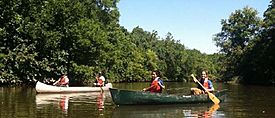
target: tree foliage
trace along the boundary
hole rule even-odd
[[[243,76],[243,83],[254,84],[274,84],[275,82],[275,67],[274,63],[275,57],[274,59],[275,51],[274,53],[275,47],[274,39],[275,35],[275,10],[274,5],[275,7],[275,1],[273,0],[272,0],[267,10],[265,11],[264,16],[264,23],[263,28],[261,32],[257,38],[255,42],[253,42],[253,47],[252,45],[249,51],[248,50],[243,60],[242,67],[247,69],[244,71],[242,71],[241,76]]]
[[[46,78],[53,78],[57,79],[61,74],[68,74],[72,84],[84,84],[94,80],[95,72],[103,72],[109,82],[123,82],[150,81],[151,76],[150,72],[157,69],[161,71],[164,80],[169,81],[185,81],[190,79],[189,74],[194,73],[199,74],[202,69],[209,69],[214,78],[218,76],[214,60],[216,55],[209,56],[198,51],[188,49],[182,44],[174,39],[171,33],[167,33],[166,37],[159,38],[157,31],[148,32],[139,27],[134,28],[130,33],[118,23],[120,14],[117,7],[118,0],[16,0],[5,0],[0,2],[0,68],[0,83],[24,83],[35,80],[43,81]]]
[[[264,20],[256,16],[257,14],[256,10],[246,7],[242,10],[237,10],[230,16],[228,20],[222,20],[222,31],[216,35],[215,40],[218,46],[222,48],[221,50],[225,56],[222,63],[227,67],[223,69],[223,77],[229,79],[233,77],[238,77],[240,81],[245,84],[274,84],[275,72],[274,58],[275,42],[274,44],[275,11],[274,7],[275,1],[271,0],[270,4],[268,8],[264,14]]]
[[[238,76],[241,70],[240,69],[241,60],[243,57],[246,50],[249,45],[258,35],[261,28],[262,20],[256,15],[258,14],[256,10],[252,8],[248,7],[246,7],[241,10],[237,10],[230,15],[228,19],[223,19],[221,23],[222,27],[222,31],[221,32],[216,34],[214,39],[212,40],[216,41],[216,45],[220,47],[221,47],[221,52],[225,54],[224,58],[221,60],[225,60],[223,62],[226,67],[225,71],[223,73],[225,79],[230,79],[235,76]]]

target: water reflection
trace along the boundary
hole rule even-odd
[[[173,118],[177,117],[181,118],[186,117],[192,118],[196,118],[200,117],[207,118],[214,116],[222,116],[223,113],[222,112],[218,113],[217,111],[220,107],[219,105],[207,104],[188,104],[186,105],[146,105],[126,106],[122,106],[116,107],[112,115],[113,117],[114,118],[149,118],[153,117],[156,118],[169,117]]]
[[[275,112],[275,104],[274,99],[275,87],[261,86],[245,86],[239,85],[221,84],[223,85],[221,89],[228,89],[226,101],[222,102],[219,107],[212,107],[212,103],[207,104],[173,105],[159,105],[137,106],[124,106],[116,107],[112,102],[109,92],[100,95],[100,93],[85,93],[73,95],[65,95],[68,99],[66,111],[64,112],[60,106],[60,102],[62,99],[63,94],[36,94],[36,90],[32,88],[10,87],[0,87],[0,118],[62,118],[66,117],[73,118],[107,118],[111,117],[118,118],[126,118],[139,117],[143,118],[150,117],[156,118],[161,117],[175,118],[194,117],[203,117],[226,118],[275,118],[274,110]],[[174,83],[168,84],[167,82],[167,87],[171,88],[175,88],[175,90],[166,91],[172,93],[181,94],[179,93],[185,94],[196,84],[192,83]],[[121,83],[119,84],[113,84],[118,88],[123,88],[127,89],[140,90],[144,87],[148,86],[148,83]],[[103,98],[102,103],[96,102]],[[216,110],[211,108],[218,108]],[[180,89],[184,87],[185,89]]]
[[[215,104],[213,105],[209,108],[204,110],[204,109],[200,111],[199,109],[198,111],[189,109],[187,110],[184,109],[183,111],[184,115],[184,117],[188,117],[191,118],[189,117],[199,118],[197,117],[204,118],[210,118],[215,115],[213,114],[220,108],[219,104]]]
[[[97,96],[97,107],[99,111],[99,115],[103,115],[104,103],[104,96],[103,92],[100,92]]]
[[[69,97],[67,96],[62,96],[60,102],[59,103],[60,107],[64,113],[67,113],[68,107]]]
[[[37,94],[36,97],[36,106],[38,109],[42,109],[49,106],[46,105],[52,105],[61,109],[62,112],[66,114],[68,113],[68,109],[70,109],[69,105],[71,102],[73,106],[74,105],[78,103],[81,104],[85,103],[88,104],[96,104],[99,111],[103,111],[104,107],[104,103],[105,95],[107,95],[103,92],[92,92],[88,93],[75,93],[57,94]]]

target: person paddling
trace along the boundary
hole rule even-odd
[[[69,87],[69,79],[67,75],[65,74],[64,74],[52,85],[63,86]]]
[[[214,90],[213,84],[212,83],[208,76],[208,72],[204,70],[205,71],[202,71],[201,75],[201,79],[199,80],[194,79],[194,80],[196,83],[199,82],[205,87],[208,92],[213,92]],[[205,92],[205,90],[201,87],[203,86],[198,85],[198,87],[196,88],[191,88],[191,93],[195,94],[193,95],[198,95],[206,93]]]
[[[100,87],[106,86],[105,85],[105,78],[102,73],[103,72],[99,72],[96,76],[96,81],[95,86]]]

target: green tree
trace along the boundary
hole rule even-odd
[[[68,1],[62,0],[28,1],[20,0],[18,1],[12,0],[10,1],[4,1],[0,2],[1,8],[1,15],[0,19],[1,23],[0,28],[1,44],[0,42],[1,50],[1,64],[4,68],[1,73],[1,77],[5,74],[10,77],[15,78],[28,78],[28,76],[36,76],[37,79],[41,79],[44,77],[58,76],[62,73],[68,73],[74,81],[78,78],[84,77],[88,79],[87,73],[92,73],[102,66],[100,64],[107,52],[114,46],[111,38],[113,34],[117,34],[116,30],[120,30],[118,23],[119,14],[116,5],[118,1],[106,0],[100,1],[80,0]],[[76,73],[85,73],[85,75],[81,75]],[[95,66],[95,68],[91,68],[88,66]],[[88,74],[90,78],[93,74]]]
[[[275,51],[274,53],[275,47],[275,0],[271,0],[267,10],[265,11],[264,16],[265,29],[263,33],[263,39],[261,40],[265,40],[267,46],[265,55],[262,61],[267,62],[263,65],[265,68],[264,73],[263,73],[268,80],[268,83],[270,83],[274,84],[275,82],[275,66],[274,62],[275,58]]]
[[[186,70],[185,66],[183,65],[186,60],[186,54],[184,45],[179,43],[179,41],[175,41],[171,33],[168,32],[165,38],[157,43],[157,45],[152,49],[156,51],[159,58],[162,62],[165,62],[159,64],[160,70],[164,71],[164,75],[171,81],[183,81],[184,77],[184,74]]]
[[[257,17],[258,12],[254,9],[249,7],[246,7],[241,10],[236,10],[235,12],[231,14],[227,20],[223,19],[221,23],[222,27],[222,31],[221,32],[216,34],[213,40],[216,41],[216,45],[221,48],[221,52],[225,54],[225,58],[223,60],[224,65],[226,65],[226,69],[223,73],[223,77],[227,79],[230,79],[235,76],[238,76],[240,72],[239,68],[243,55],[246,50],[246,46],[253,40],[257,37],[261,28],[262,21],[260,17]]]
[[[273,0],[272,0],[267,10],[265,11],[264,16],[264,26],[262,30],[260,35],[257,38],[251,45],[248,50],[242,62],[242,67],[240,68],[245,69],[240,74],[244,77],[242,82],[248,84],[274,84],[275,80],[275,72],[274,63],[275,57],[274,59],[275,51],[274,53],[275,48],[274,37],[275,32],[274,28],[275,20],[275,10],[274,5],[275,7],[275,1]]]

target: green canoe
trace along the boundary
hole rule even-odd
[[[199,103],[203,103],[212,102],[209,98],[207,94],[197,95],[174,95],[170,94],[154,93],[139,91],[124,90],[112,88],[109,88],[112,98],[113,102],[117,105],[151,105],[160,104],[158,105],[165,104],[186,104]],[[222,102],[225,98],[226,89],[221,91],[218,91],[214,93],[216,97],[220,99]]]

